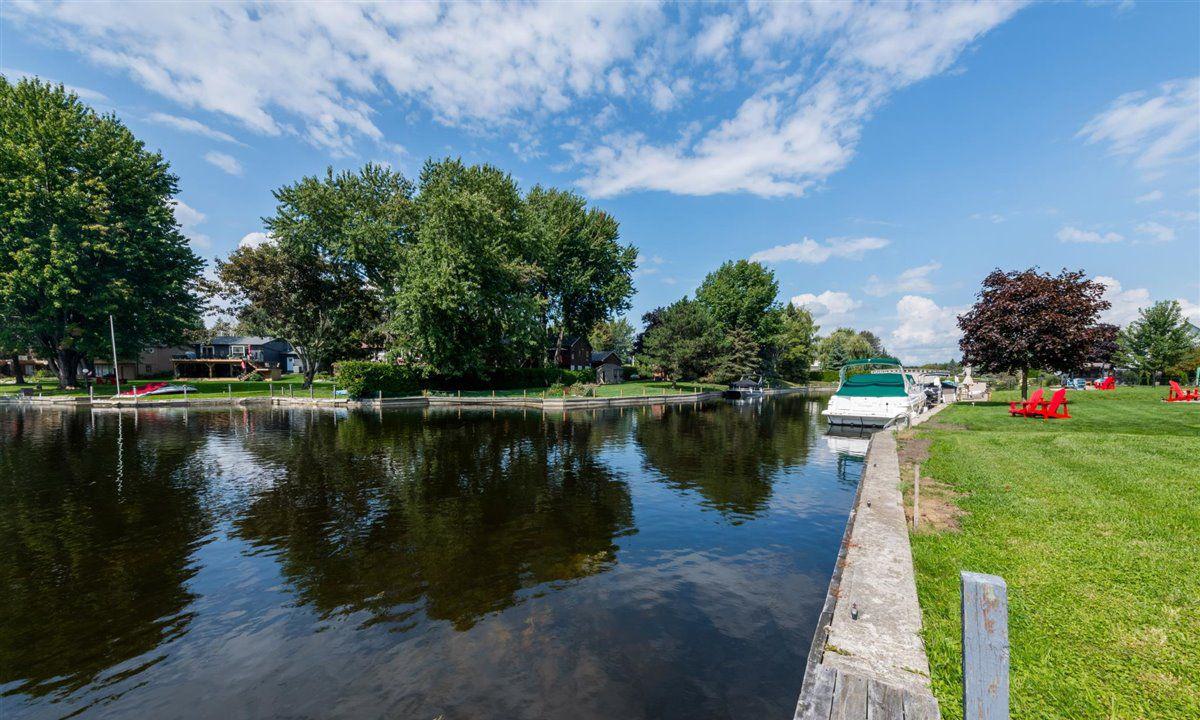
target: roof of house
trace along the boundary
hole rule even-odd
[[[275,340],[275,338],[251,336],[218,336],[211,339],[207,344],[214,345],[261,345],[269,343]]]
[[[597,350],[591,352],[590,358],[592,363],[602,362],[611,356],[616,358],[619,364],[620,358],[616,352],[611,350]]]
[[[573,348],[576,344],[585,339],[581,336],[564,336],[562,340],[562,349],[568,349]],[[551,337],[549,340],[549,349],[556,349],[557,338]]]

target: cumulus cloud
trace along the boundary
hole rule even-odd
[[[204,159],[211,164],[225,172],[231,175],[239,176],[243,174],[243,169],[240,163],[233,157],[225,153],[214,151],[210,151],[204,155]]]
[[[205,214],[191,207],[179,199],[173,199],[169,202],[172,206],[175,218],[180,227],[182,233],[188,238],[194,249],[201,251],[211,249],[212,243],[208,236],[196,230],[197,226],[203,223],[206,218]]]
[[[944,360],[961,355],[957,344],[962,334],[957,325],[957,317],[962,308],[942,307],[928,297],[916,295],[904,295],[896,304],[898,324],[889,337],[888,348],[908,362],[917,363]]]
[[[1077,134],[1088,143],[1105,143],[1112,154],[1130,158],[1135,166],[1149,176],[1158,175],[1165,166],[1195,158],[1197,142],[1200,137],[1200,77],[1163,82],[1153,91],[1132,92],[1118,97],[1109,108],[1090,120]]]
[[[789,261],[814,264],[822,263],[832,258],[859,260],[869,251],[883,248],[889,244],[890,240],[874,237],[861,238],[831,238],[822,243],[806,237],[799,242],[776,246],[768,249],[756,252],[750,256],[750,261],[774,263]]]
[[[256,248],[266,244],[274,243],[274,239],[266,233],[256,231],[248,233],[240,240],[238,244],[240,248]]]
[[[159,112],[155,112],[148,116],[148,120],[157,124],[168,126],[180,131],[193,134],[228,143],[241,144],[232,136],[224,132],[212,128],[194,119],[167,114]]]
[[[1163,197],[1163,192],[1160,190],[1155,190],[1139,196],[1135,198],[1135,202],[1139,204],[1160,201]]]
[[[934,291],[934,286],[930,276],[942,267],[940,263],[935,261],[927,264],[907,269],[901,272],[894,280],[888,281],[883,280],[876,275],[869,276],[865,290],[866,294],[878,297],[894,293],[929,293]]]
[[[377,118],[383,107],[420,111],[441,124],[474,129],[571,127],[580,136],[570,146],[585,190],[598,197],[646,189],[698,195],[744,191],[764,196],[798,196],[851,161],[864,123],[897,91],[951,68],[964,49],[1019,10],[1019,2],[753,4],[743,9],[711,4],[680,14],[654,3],[149,3],[21,2],[5,6],[8,26],[119,73],[182,107],[219,114],[258,134],[294,134],[336,156],[354,154],[357,142],[384,142]],[[716,96],[733,90],[737,108],[693,128],[662,124],[660,136],[618,131],[598,138],[590,119],[619,98],[622,111],[673,111],[690,102],[707,109]],[[714,62],[722,80],[712,80]]]
[[[1155,221],[1146,221],[1136,226],[1135,230],[1141,235],[1146,237],[1152,242],[1168,242],[1172,241],[1177,237],[1174,229]]]
[[[1061,242],[1076,243],[1084,243],[1105,244],[1114,243],[1122,241],[1124,237],[1118,233],[1112,232],[1102,233],[1094,231],[1083,230],[1072,226],[1064,226],[1057,232],[1056,236]]]
[[[1098,276],[1094,279],[1105,287],[1104,297],[1111,305],[1110,309],[1101,314],[1101,321],[1121,326],[1125,325],[1137,319],[1139,310],[1152,304],[1149,290],[1145,288],[1137,288],[1125,289],[1117,279],[1107,276]]]
[[[819,324],[835,325],[850,319],[853,312],[862,306],[862,302],[855,300],[847,293],[827,290],[818,295],[806,293],[792,297],[790,303],[798,307],[807,309],[813,316],[815,321]]]

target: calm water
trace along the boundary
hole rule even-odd
[[[400,411],[220,410],[61,411],[0,408],[0,715],[4,720],[69,716],[116,718],[569,718],[787,718],[793,712],[808,648],[862,464],[836,457],[824,437],[818,402],[786,397],[747,407],[728,404],[551,415],[530,411]]]

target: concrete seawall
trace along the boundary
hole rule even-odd
[[[861,480],[810,651],[795,718],[800,720],[921,718],[931,720],[941,717],[930,687],[929,665],[921,635],[921,613],[917,595],[910,543],[901,490],[895,431],[887,428],[872,435]],[[924,422],[947,406],[942,404],[913,423]]]

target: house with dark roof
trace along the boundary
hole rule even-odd
[[[620,357],[614,350],[597,350],[590,353],[591,366],[595,369],[597,382],[603,384],[619,383],[623,380],[622,361]]]
[[[547,357],[551,364],[564,369],[575,370],[586,369],[592,367],[591,360],[592,348],[587,338],[580,336],[569,336],[563,338],[561,347],[556,347],[552,344],[547,350]]]
[[[288,341],[276,338],[253,336],[217,336],[208,341],[196,344],[191,352],[172,359],[176,377],[237,377],[253,371],[292,371],[291,359],[295,357],[294,349]]]

